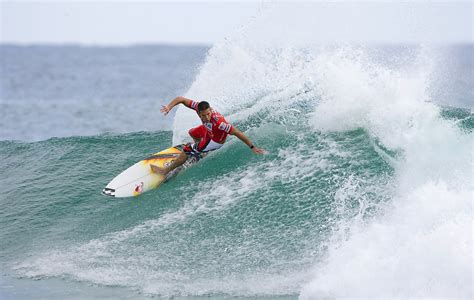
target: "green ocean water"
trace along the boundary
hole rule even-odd
[[[269,122],[247,132],[257,144],[269,152],[263,156],[253,155],[245,145],[233,139],[219,150],[158,189],[135,198],[120,199],[103,196],[99,192],[115,175],[149,154],[170,145],[173,133],[165,131],[82,137],[54,138],[38,142],[0,141],[1,186],[0,239],[2,243],[0,255],[3,273],[13,278],[30,278],[48,281],[55,278],[95,286],[117,288],[130,298],[145,296],[268,297],[296,297],[312,266],[324,259],[334,232],[341,229],[341,222],[357,217],[365,223],[377,216],[394,194],[394,162],[402,153],[385,148],[363,128],[333,133],[312,132],[308,126],[302,135],[300,125],[292,126]],[[444,118],[468,134],[473,131],[472,112],[458,109],[444,109]],[[243,128],[250,124],[238,124]]]
[[[34,278],[53,276],[82,280],[87,279],[99,284],[137,287],[146,293],[149,277],[154,278],[157,288],[163,282],[170,285],[158,294],[172,294],[183,288],[191,294],[202,285],[204,293],[232,294],[252,283],[243,278],[269,277],[304,271],[321,253],[313,245],[322,244],[338,217],[334,211],[338,209],[332,201],[335,193],[349,177],[366,182],[365,196],[373,203],[384,201],[366,186],[376,180],[380,189],[390,180],[391,168],[375,151],[367,134],[362,130],[326,136],[316,135],[297,139],[267,124],[266,132],[255,140],[270,153],[262,157],[255,156],[242,144],[233,142],[159,189],[136,198],[118,199],[101,196],[100,191],[112,178],[130,165],[158,149],[168,147],[172,132],[136,133],[124,135],[51,139],[37,143],[2,142],[2,168],[9,176],[1,181],[5,188],[2,198],[3,207],[1,219],[4,264],[7,269],[20,262],[19,272]],[[295,292],[299,282],[291,279],[278,293],[291,294]],[[87,278],[92,267],[101,277],[109,272],[111,277]],[[38,255],[42,257],[29,266],[20,263]],[[322,163],[320,167],[309,165],[297,170],[303,162]],[[347,213],[358,210],[357,203],[351,203]]]
[[[257,34],[258,44],[244,34],[211,47],[151,46],[116,47],[42,46],[0,46],[5,71],[0,78],[0,190],[0,299],[206,299],[327,299],[352,297],[367,298],[472,298],[472,139],[474,124],[472,112],[473,84],[472,45],[441,47],[395,45],[387,46],[275,45]],[[269,152],[258,157],[234,136],[220,149],[158,189],[135,198],[117,199],[100,195],[103,188],[119,173],[152,153],[189,140],[186,131],[200,123],[194,112],[181,106],[165,117],[159,113],[160,107],[177,95],[208,102],[243,132],[256,144]]]

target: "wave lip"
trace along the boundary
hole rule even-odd
[[[385,204],[377,203],[358,194],[347,199],[360,200],[358,213],[349,213],[351,205],[347,205],[334,216],[338,221],[332,224],[333,234],[326,243],[313,245],[317,250],[324,247],[327,251],[322,261],[314,264],[301,291],[301,299],[311,299],[315,297],[419,297],[471,296],[469,267],[471,262],[468,250],[472,248],[468,238],[469,195],[472,191],[471,129],[465,130],[459,125],[461,121],[446,118],[441,107],[433,102],[433,74],[436,70],[436,49],[428,47],[414,47],[405,52],[411,59],[405,59],[396,66],[375,61],[368,47],[291,47],[278,49],[229,43],[210,53],[207,63],[188,93],[203,99],[212,99],[231,120],[253,132],[259,132],[263,124],[279,124],[289,132],[301,125],[304,131],[294,137],[316,135],[342,134],[361,129],[370,136],[372,147],[393,170],[387,189],[376,197]],[[240,63],[239,71],[243,92],[226,82],[235,82],[227,73],[236,61]],[[181,122],[190,117],[178,111],[175,121],[174,136],[179,139],[184,127]],[[334,204],[348,192],[340,186],[334,186]],[[364,178],[356,177],[350,185],[350,171],[343,175],[350,186],[356,187]],[[297,118],[284,119],[296,108]],[[208,88],[208,82],[219,85],[219,90]],[[346,271],[343,266],[350,266],[355,271]],[[348,289],[338,289],[343,281]],[[379,282],[379,287],[374,286],[372,281]],[[416,271],[408,271],[412,266]]]
[[[470,217],[470,195],[472,191],[472,154],[469,146],[472,133],[463,131],[456,123],[442,117],[441,108],[430,102],[429,86],[430,64],[421,63],[419,68],[408,72],[389,70],[383,67],[343,57],[331,62],[320,81],[325,97],[320,102],[312,115],[312,124],[315,129],[325,132],[346,130],[363,127],[385,147],[400,152],[394,164],[396,186],[390,202],[372,222],[364,223],[356,219],[343,221],[340,226],[350,231],[343,233],[344,237],[336,238],[340,231],[329,244],[328,258],[314,267],[313,278],[302,290],[300,299],[311,299],[317,297],[472,297],[471,280],[471,254],[472,246],[469,227]],[[430,59],[421,51],[421,62]]]
[[[390,53],[368,47],[265,43],[267,35],[254,32],[259,44],[243,37],[224,41],[211,49],[207,61],[187,94],[198,100],[207,100],[260,146],[269,150],[268,156],[256,157],[238,140],[232,139],[222,148],[154,193],[146,194],[130,202],[111,201],[106,205],[84,188],[71,190],[65,198],[31,185],[32,194],[21,194],[11,187],[7,193],[14,208],[18,198],[33,205],[18,213],[26,224],[15,223],[37,233],[35,245],[51,242],[41,249],[28,249],[12,262],[18,275],[34,278],[55,277],[104,285],[126,287],[142,293],[164,296],[251,296],[299,295],[303,299],[327,297],[472,297],[471,255],[472,245],[470,234],[472,179],[472,130],[457,116],[447,118],[433,100],[432,92],[435,50],[425,47],[398,47]],[[133,156],[169,142],[168,134],[132,134],[113,138],[56,139],[32,144],[30,149],[9,148],[7,167],[17,175],[4,179],[15,188],[15,179],[29,173],[16,167],[25,161],[49,174],[73,174],[63,186],[82,187],[97,186],[94,193],[102,188],[112,164],[120,171]],[[187,130],[200,121],[193,112],[180,107],[176,114],[173,139],[178,143],[185,141]],[[52,147],[53,141],[70,146],[59,163],[57,157],[65,147]],[[43,177],[36,182],[57,187],[58,183]],[[25,215],[34,217],[34,223],[51,224],[37,229]],[[6,225],[16,234],[15,228],[7,220]],[[52,216],[64,217],[58,222]],[[14,233],[6,236],[14,241]]]

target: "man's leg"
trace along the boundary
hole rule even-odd
[[[163,175],[167,175],[168,173],[182,165],[186,162],[188,156],[186,152],[190,153],[191,152],[195,154],[200,154],[207,146],[211,140],[207,135],[207,129],[203,126],[205,125],[201,125],[194,128],[190,129],[188,133],[192,137],[196,144],[186,146],[184,150],[185,152],[181,153],[173,163],[169,166],[165,168],[161,168],[154,165],[150,165],[153,172],[159,174]],[[194,146],[196,148],[193,150]]]
[[[187,154],[183,152],[184,153],[181,153],[171,165],[165,168],[161,168],[155,165],[151,164],[150,166],[153,172],[161,175],[166,176],[168,173],[182,165],[186,162],[187,158]]]
[[[204,125],[199,125],[201,126],[198,126],[189,130],[188,133],[192,138],[196,144],[199,144],[204,137],[206,136],[207,132],[206,127],[205,129]]]

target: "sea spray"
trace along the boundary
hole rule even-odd
[[[428,102],[427,75],[422,70],[412,73],[394,72],[375,65],[369,65],[337,59],[319,80],[325,92],[313,114],[312,125],[318,131],[342,131],[363,127],[385,146],[399,153],[395,166],[394,188],[390,204],[384,207],[379,216],[370,222],[362,222],[358,219],[344,220],[340,225],[345,231],[337,230],[328,245],[328,257],[325,263],[316,264],[312,281],[302,289],[301,299],[311,299],[317,297],[468,297],[472,296],[471,281],[471,252],[470,217],[472,186],[472,154],[469,146],[472,134],[462,132],[454,123],[440,118],[440,108]],[[333,83],[335,78],[340,85],[336,88]],[[345,239],[336,237],[344,233]]]
[[[432,74],[442,74],[443,83],[457,81],[440,71],[436,48],[402,45],[382,46],[316,45],[313,28],[301,22],[312,10],[297,13],[285,21],[296,10],[289,5],[289,11],[266,12],[247,29],[213,47],[185,96],[198,100],[206,100],[269,154],[257,157],[238,139],[231,137],[224,147],[155,191],[131,199],[115,200],[101,196],[100,191],[111,178],[140,159],[175,142],[190,141],[186,130],[200,123],[194,112],[182,107],[176,113],[173,132],[158,131],[48,139],[37,143],[2,141],[0,147],[3,170],[0,219],[2,270],[12,276],[40,279],[43,283],[57,277],[65,281],[130,289],[134,294],[170,297],[188,296],[223,297],[274,297],[285,295],[307,299],[322,297],[471,297],[470,197],[472,190],[472,113],[461,108],[439,107],[439,82]],[[456,94],[444,93],[444,103],[468,103],[472,83],[462,81]],[[137,105],[134,111],[137,121],[144,115],[160,118],[146,105]],[[289,23],[300,23],[297,35],[284,34]],[[454,56],[466,67],[471,59],[472,48],[467,47],[469,55]],[[167,93],[171,97],[182,93],[177,89]],[[317,27],[331,34],[332,28]]]

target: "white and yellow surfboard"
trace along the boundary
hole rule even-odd
[[[182,152],[183,145],[178,145],[156,153],[147,158],[136,163],[118,175],[103,189],[102,194],[114,197],[131,197],[140,195],[148,191],[159,187],[164,182],[176,175],[182,170],[192,165],[197,162],[196,158],[192,156],[188,157],[187,161],[180,167],[175,169],[166,176],[159,175],[153,172],[152,171],[150,165],[152,164],[162,168],[170,165]]]

